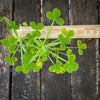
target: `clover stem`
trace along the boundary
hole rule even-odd
[[[51,31],[54,24],[54,19],[53,21],[48,32],[44,41],[43,44],[44,45]]]
[[[20,47],[21,51],[21,55],[22,65],[23,67],[23,56],[22,58],[23,54],[22,47]]]
[[[57,57],[61,60],[65,62],[68,62],[66,60],[61,57],[56,55],[56,54],[50,51],[50,53],[56,57]]]
[[[49,55],[48,57],[52,63],[54,66],[55,64]]]
[[[13,58],[17,51],[19,47],[20,46],[18,46],[12,56],[12,58]]]

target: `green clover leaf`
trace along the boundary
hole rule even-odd
[[[8,49],[9,53],[14,53],[15,51],[16,45],[10,45]]]
[[[76,55],[72,54],[68,56],[68,61],[70,62],[74,62],[76,59]]]
[[[59,9],[55,8],[54,7],[52,14],[53,12],[53,15],[55,19],[59,17],[60,17],[61,13]]]
[[[79,41],[78,39],[77,44],[79,47],[82,45],[82,41],[80,40]]]
[[[46,16],[49,20],[54,20],[54,16],[52,12],[48,12],[47,11]]]
[[[11,45],[10,44],[9,39],[4,39],[2,40],[1,41],[2,45],[7,46]]]
[[[67,36],[72,37],[76,34],[75,33],[73,30],[69,30],[68,34],[67,35]]]
[[[63,25],[64,24],[64,20],[62,18],[58,18],[55,20],[58,25]]]
[[[82,49],[86,49],[87,47],[88,46],[84,43],[79,47]]]
[[[27,26],[29,25],[25,22],[23,22],[22,24],[23,26]]]
[[[15,36],[11,35],[9,38],[10,45],[11,44],[12,44],[16,41]]]
[[[22,71],[22,66],[17,66],[15,69],[16,72],[18,72]]]
[[[45,26],[41,23],[38,23],[37,26],[37,30],[42,30],[44,27]]]
[[[36,24],[33,20],[30,24],[31,28],[36,29]]]
[[[78,50],[79,55],[83,55],[83,51],[80,47]]]
[[[67,35],[68,33],[66,29],[64,28],[61,29],[62,34]]]
[[[0,22],[2,22],[4,18],[2,17],[0,17]]]
[[[66,53],[68,57],[70,54],[71,56],[72,50],[71,49],[68,49]]]

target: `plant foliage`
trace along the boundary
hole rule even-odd
[[[11,52],[11,57],[7,56],[5,56],[5,60],[9,62],[9,65],[14,65],[16,61],[18,61],[17,57],[15,57],[16,52],[17,52],[19,48],[21,52],[21,65],[17,66],[16,66],[15,70],[16,72],[20,72],[20,71],[24,73],[25,74],[27,74],[31,71],[29,70],[33,70],[33,72],[38,72],[43,67],[43,63],[49,59],[52,63],[52,65],[48,67],[50,72],[54,72],[58,74],[62,74],[66,72],[71,73],[78,70],[79,66],[77,62],[75,62],[76,58],[76,55],[72,53],[72,48],[74,49],[74,48],[78,49],[78,52],[81,56],[83,53],[83,49],[86,49],[87,47],[85,43],[83,43],[83,45],[81,40],[78,40],[77,43],[78,47],[65,47],[71,43],[71,36],[72,38],[75,34],[73,30],[71,30],[67,31],[65,28],[61,29],[61,34],[58,35],[58,39],[55,40],[50,42],[50,43],[47,41],[48,37],[55,22],[59,25],[63,25],[64,24],[64,20],[61,18],[60,17],[61,13],[59,9],[55,8],[52,12],[47,12],[46,17],[50,20],[52,20],[52,23],[48,32],[45,39],[43,40],[40,38],[41,34],[40,29],[41,31],[44,27],[45,26],[41,23],[36,24],[34,21],[30,22],[30,26],[33,30],[25,35],[24,37],[19,37],[17,31],[20,27],[20,25],[16,25],[15,22],[16,21],[10,21],[5,17],[0,17],[0,22],[5,21],[6,21],[8,25],[5,27],[9,30],[12,30],[14,34],[15,35],[11,35],[8,39],[4,39],[0,40],[1,44],[8,47],[8,50],[10,54]],[[65,59],[59,56],[59,54],[61,54],[68,57],[68,60]],[[50,55],[51,54],[56,60],[56,62],[53,61]],[[23,25],[25,26],[29,25],[25,22],[23,22]],[[66,53],[60,52],[63,51],[66,50]],[[57,46],[60,45],[59,47]],[[66,63],[63,63],[64,62]]]

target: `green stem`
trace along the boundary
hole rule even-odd
[[[32,57],[29,63],[30,63],[34,60],[35,60],[38,55],[41,51],[41,49],[39,49],[36,54]]]
[[[20,47],[21,51],[21,55],[22,67],[23,65],[23,56],[22,58],[23,54],[22,47]]]
[[[55,64],[49,55],[48,57],[52,63],[54,66]]]
[[[44,45],[51,31],[54,24],[54,19],[53,21],[48,32],[44,41],[43,44]]]
[[[62,60],[62,61],[67,62],[67,61],[59,56],[58,56],[54,53],[50,51],[50,53],[56,57],[57,57]]]
[[[19,45],[13,54],[12,57],[13,58],[17,51],[19,47]]]

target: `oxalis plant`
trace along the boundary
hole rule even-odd
[[[28,74],[31,69],[34,71],[32,72],[38,72],[43,67],[43,63],[49,59],[52,63],[52,65],[48,67],[50,72],[54,72],[58,74],[62,74],[66,72],[71,73],[78,70],[79,66],[77,62],[75,62],[76,58],[76,55],[72,53],[72,49],[77,48],[78,48],[78,52],[80,56],[81,55],[83,54],[83,49],[86,49],[87,47],[85,43],[81,43],[83,42],[80,40],[77,41],[77,43],[78,47],[67,47],[65,46],[71,43],[71,36],[72,38],[75,34],[73,30],[70,30],[68,31],[64,28],[61,29],[61,34],[58,35],[58,38],[53,41],[49,42],[47,40],[50,33],[52,29],[55,22],[59,25],[63,25],[64,24],[64,20],[61,18],[60,17],[61,13],[59,9],[55,8],[52,12],[48,12],[46,13],[46,17],[50,20],[52,20],[52,23],[46,36],[44,40],[40,38],[41,34],[40,29],[41,31],[44,27],[45,26],[41,23],[36,24],[34,21],[30,22],[30,25],[33,30],[28,33],[24,36],[23,37],[19,37],[17,30],[21,28],[19,27],[22,25],[17,25],[16,26],[15,21],[10,21],[5,17],[0,17],[0,22],[5,21],[8,25],[5,27],[9,30],[12,30],[14,35],[10,35],[8,39],[6,39],[0,40],[1,44],[8,47],[8,50],[10,54],[11,52],[11,56],[5,56],[5,58],[4,59],[9,62],[9,65],[13,66],[18,59],[15,56],[16,52],[20,49],[21,55],[21,65],[17,66],[15,69],[16,72],[20,72],[21,70],[24,74]],[[68,59],[67,60],[59,56],[61,54],[68,57]],[[25,26],[28,24],[25,22],[22,24]],[[56,62],[53,62],[55,61],[51,58],[55,58],[56,60]],[[65,51],[66,49],[66,53],[65,53],[61,51]],[[64,62],[66,63],[61,63]],[[46,65],[45,67],[47,67]]]

